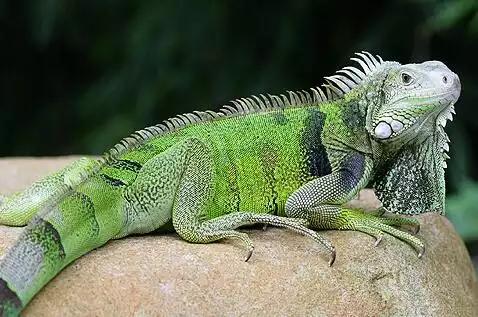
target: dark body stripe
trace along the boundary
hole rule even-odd
[[[123,159],[122,160],[118,160],[114,161],[109,164],[112,168],[113,167],[117,168],[121,170],[128,170],[133,172],[138,173],[142,167],[142,166],[140,163],[129,160]]]
[[[114,178],[110,176],[105,174],[101,174],[101,177],[110,185],[116,187],[126,186],[126,182],[125,184],[122,180],[115,178]]]
[[[305,126],[302,137],[302,142],[307,160],[307,164],[308,172],[310,176],[318,177],[326,175],[331,173],[331,167],[326,150],[322,142],[321,136],[326,116],[325,114],[316,109],[310,109],[308,112],[308,118],[306,119]]]
[[[359,183],[363,176],[365,169],[365,158],[362,154],[356,153],[351,153],[344,161],[341,166],[341,171],[342,171],[340,180],[342,185],[344,189],[348,192],[354,189]]]
[[[101,177],[110,185],[114,187],[120,187],[128,185],[132,183],[143,166],[139,163],[131,160],[123,159],[109,162],[101,174]]]

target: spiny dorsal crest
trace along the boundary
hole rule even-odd
[[[300,107],[307,106],[338,99],[359,85],[380,67],[384,62],[382,58],[378,55],[374,56],[367,52],[356,53],[357,57],[350,58],[359,64],[361,69],[350,66],[344,67],[338,71],[333,76],[325,77],[326,83],[322,85],[323,89],[319,87],[311,88],[307,91],[306,90],[296,91],[288,91],[288,97],[283,94],[277,95],[263,95],[237,99],[232,101],[217,111],[197,111],[180,115],[166,120],[159,124],[136,131],[129,136],[123,139],[103,156],[102,161],[109,161],[115,159],[124,153],[160,135],[165,134],[195,123],[215,120],[219,118],[228,117],[245,114],[253,112],[260,112],[274,109],[290,107]]]

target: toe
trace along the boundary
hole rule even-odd
[[[335,248],[331,251],[331,257],[329,261],[329,267],[331,267],[335,261],[336,257],[336,253]]]

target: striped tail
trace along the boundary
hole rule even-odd
[[[3,316],[16,316],[35,294],[44,285],[60,271],[66,263],[66,254],[59,234],[52,224],[37,216],[26,228],[14,245],[8,252],[3,260],[0,264],[0,305]]]
[[[122,225],[122,218],[120,213],[119,202],[110,196],[108,201],[100,198],[94,199],[81,191],[73,191],[58,203],[45,208],[36,215],[25,228],[19,238],[0,263],[0,312],[2,316],[17,316],[21,311],[40,290],[67,265],[77,258],[93,249],[102,245],[117,235]],[[101,192],[101,188],[95,187],[95,191],[108,195],[105,191]],[[86,191],[92,186],[86,186]]]

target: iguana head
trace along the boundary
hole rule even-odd
[[[386,144],[394,144],[400,146],[412,140],[419,140],[432,134],[441,127],[445,126],[447,119],[451,119],[454,112],[453,106],[460,94],[461,86],[458,76],[445,65],[438,61],[429,61],[419,64],[409,64],[403,65],[393,62],[383,63],[383,70],[377,74],[380,94],[378,101],[373,104],[367,124],[367,130],[376,141]]]

